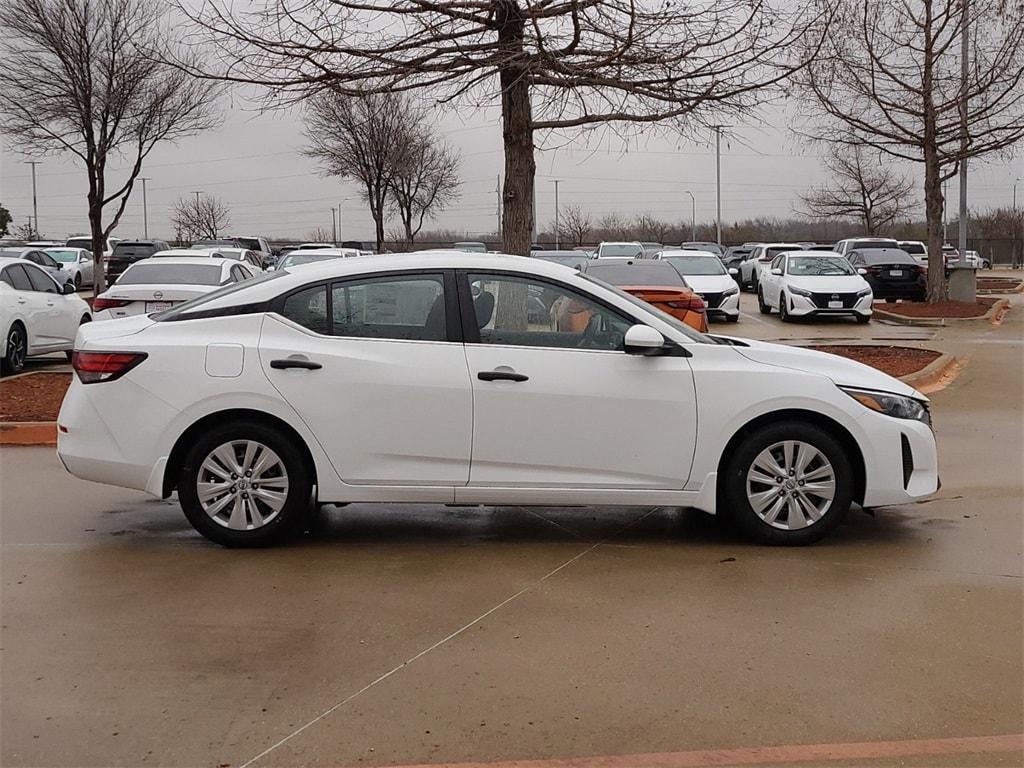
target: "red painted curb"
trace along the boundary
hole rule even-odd
[[[1,422],[0,427],[0,445],[30,446],[34,445],[49,446],[55,446],[57,437],[57,422]]]

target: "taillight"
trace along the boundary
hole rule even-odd
[[[706,312],[706,304],[700,296],[695,295],[687,300],[665,302],[667,306],[677,309],[684,309],[700,313]]]
[[[148,357],[144,353],[98,352],[74,351],[72,358],[72,366],[81,381],[85,384],[109,381],[119,378],[138,365]]]
[[[93,299],[92,307],[94,311],[117,308],[126,306],[132,302],[130,300],[110,299],[97,297]]]
[[[926,275],[927,273],[927,268],[923,266],[917,266],[914,268],[917,275]]]

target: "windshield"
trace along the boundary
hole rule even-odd
[[[639,286],[646,285],[685,286],[685,282],[677,270],[668,263],[647,261],[640,264],[607,263],[602,265],[599,261],[587,264],[587,272],[608,283],[615,285]]]
[[[261,250],[261,246],[260,241],[256,238],[239,237],[234,239],[245,248],[250,250],[259,251]]]
[[[623,257],[638,256],[643,253],[642,247],[636,244],[625,243],[627,244],[601,244],[599,252],[601,257],[614,257],[618,256]]]
[[[844,258],[817,256],[795,256],[788,259],[788,274],[796,276],[830,276],[851,275],[855,274],[848,261]]]
[[[92,246],[92,239],[89,237],[82,237],[78,238],[69,238],[65,244],[68,248],[81,248],[87,250],[91,250]]]
[[[221,268],[219,264],[204,265],[182,264],[157,263],[140,263],[129,267],[117,281],[117,286],[146,284],[181,285],[219,285],[221,281]]]
[[[589,274],[583,273],[582,277],[591,282],[606,288],[636,307],[653,314],[692,341],[700,343],[714,343],[709,337],[697,331],[671,315],[643,300],[629,294],[619,288]]]
[[[239,291],[246,290],[261,283],[283,277],[289,274],[286,270],[262,273],[242,282],[232,283],[197,298],[185,302],[163,312],[156,313],[150,316],[156,321],[162,321],[185,320],[190,318],[182,315],[199,309],[204,305]]]
[[[44,251],[59,263],[73,263],[77,262],[77,252],[72,250],[49,250]]]
[[[314,252],[293,252],[281,259],[277,269],[283,269],[307,263],[323,261],[342,257],[336,254],[326,255],[318,255]]]
[[[672,256],[661,259],[672,264],[682,275],[720,275],[727,274],[721,260],[716,257],[684,256]]]

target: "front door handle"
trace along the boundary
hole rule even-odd
[[[297,358],[288,358],[286,359],[275,359],[270,362],[270,367],[274,369],[294,369],[317,370],[322,369],[323,366],[319,363],[314,362],[307,359]]]
[[[523,382],[530,378],[526,375],[509,370],[494,370],[492,371],[486,371],[478,372],[477,379],[484,381],[500,381]]]

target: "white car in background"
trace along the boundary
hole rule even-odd
[[[251,546],[280,541],[303,524],[311,503],[394,502],[477,505],[665,505],[726,512],[749,535],[765,544],[810,544],[836,529],[854,501],[865,507],[909,503],[937,490],[937,456],[926,397],[900,381],[863,364],[808,349],[706,336],[628,294],[569,268],[536,258],[450,252],[332,260],[290,271],[271,272],[160,314],[89,324],[78,333],[73,379],[58,417],[58,454],[68,471],[82,479],[139,489],[164,498],[176,491],[186,517],[201,534],[226,546]],[[584,324],[559,324],[560,311],[590,315]],[[534,311],[522,295],[534,297],[550,310],[528,322]]]
[[[255,251],[244,248],[222,247],[213,247],[209,248],[192,248],[193,256],[197,253],[206,253],[213,257],[228,259],[245,263],[258,273],[264,271],[262,255]]]
[[[84,286],[92,286],[94,282],[94,260],[91,251],[85,249],[70,247],[54,247],[43,249],[47,254],[60,264],[63,270],[70,274],[76,290],[80,290]]]
[[[87,303],[75,295],[72,284],[59,285],[47,272],[31,262],[13,258],[0,258],[0,332],[4,333],[0,341],[0,367],[5,375],[22,371],[27,357],[55,352],[65,352],[70,354],[79,326],[91,319],[91,311]]]
[[[733,275],[737,270],[727,270],[717,254],[705,251],[685,250],[663,250],[657,255],[658,259],[671,263],[683,276],[690,288],[702,297],[707,305],[706,312],[709,318],[717,317],[725,319],[730,322],[739,322],[739,312],[740,291]]]
[[[96,297],[93,302],[94,319],[98,321],[159,312],[209,293],[222,286],[252,279],[256,273],[247,263],[226,259],[197,256],[189,256],[156,256],[136,262],[126,269],[115,285]]]
[[[755,246],[739,266],[739,280],[741,287],[749,287],[751,291],[757,293],[759,282],[765,270],[778,254],[783,252],[803,250],[801,244],[791,243],[762,243]]]
[[[633,241],[629,242],[601,242],[598,248],[596,258],[603,259],[611,258],[628,259],[641,259],[645,258],[645,250],[642,243]]]
[[[858,323],[867,323],[871,318],[873,298],[871,286],[850,264],[847,258],[836,253],[796,251],[778,254],[763,275],[758,291],[759,308],[762,314],[768,314],[774,309],[778,311],[781,319],[787,321],[795,317],[849,315],[854,317]]]
[[[294,251],[282,257],[274,268],[278,270],[292,268],[306,264],[318,263],[330,259],[359,257],[365,255],[362,251],[352,248],[323,248],[298,251]]]

